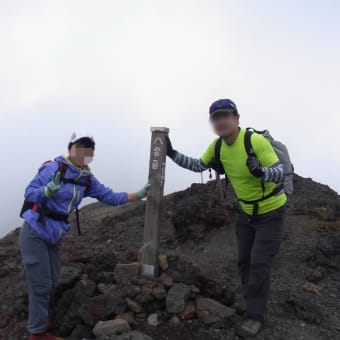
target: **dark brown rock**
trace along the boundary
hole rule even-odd
[[[162,273],[160,277],[158,279],[161,284],[167,288],[169,288],[173,286],[173,279],[168,275],[164,273]]]
[[[133,300],[129,298],[127,298],[126,301],[129,308],[132,312],[137,313],[138,313],[142,311],[142,308],[140,304]]]
[[[115,280],[119,283],[121,283],[132,278],[136,278],[139,274],[140,264],[137,262],[133,263],[127,264],[117,264],[115,268],[114,275]]]
[[[166,299],[164,298],[167,296],[167,292],[163,286],[159,286],[155,287],[152,291],[152,295],[158,300]]]
[[[82,305],[79,310],[79,315],[85,324],[93,326],[100,320],[105,320],[117,314],[123,314],[127,308],[127,304],[124,298],[117,296],[117,297],[100,295],[92,298],[87,301],[87,303]]]
[[[186,305],[184,311],[179,314],[179,317],[183,320],[187,320],[195,318],[196,314],[196,306],[194,302],[192,301],[188,301]]]

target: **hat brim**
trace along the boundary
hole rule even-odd
[[[238,115],[236,114],[238,114],[236,109],[228,108],[229,109],[225,108],[221,109],[223,108],[215,110],[211,113],[210,114],[210,118],[211,118],[217,115],[230,114]]]

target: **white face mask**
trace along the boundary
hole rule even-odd
[[[87,165],[93,161],[93,156],[85,156],[84,159],[84,164]]]

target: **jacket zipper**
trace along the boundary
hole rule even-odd
[[[70,201],[69,206],[68,204],[67,214],[69,214],[71,210],[72,206],[72,204],[74,200],[76,197],[76,186],[77,185],[73,184],[73,196],[71,200]],[[81,172],[76,178],[75,180],[77,181],[82,174]],[[79,193],[78,194],[79,196]]]

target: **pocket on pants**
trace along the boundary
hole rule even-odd
[[[38,256],[32,255],[24,255],[23,258],[23,262],[25,267],[26,277],[29,289],[32,293],[40,295],[48,295],[52,287],[52,282],[51,280],[44,271],[42,264]]]
[[[38,256],[30,255],[24,255],[23,258],[23,263],[26,265],[32,265],[39,264],[40,260],[39,262],[39,258]]]
[[[26,277],[30,285],[34,285],[38,283],[41,277],[42,272],[41,274],[40,261],[38,257],[39,256],[29,255],[24,255],[22,259],[23,265],[24,263]]]

